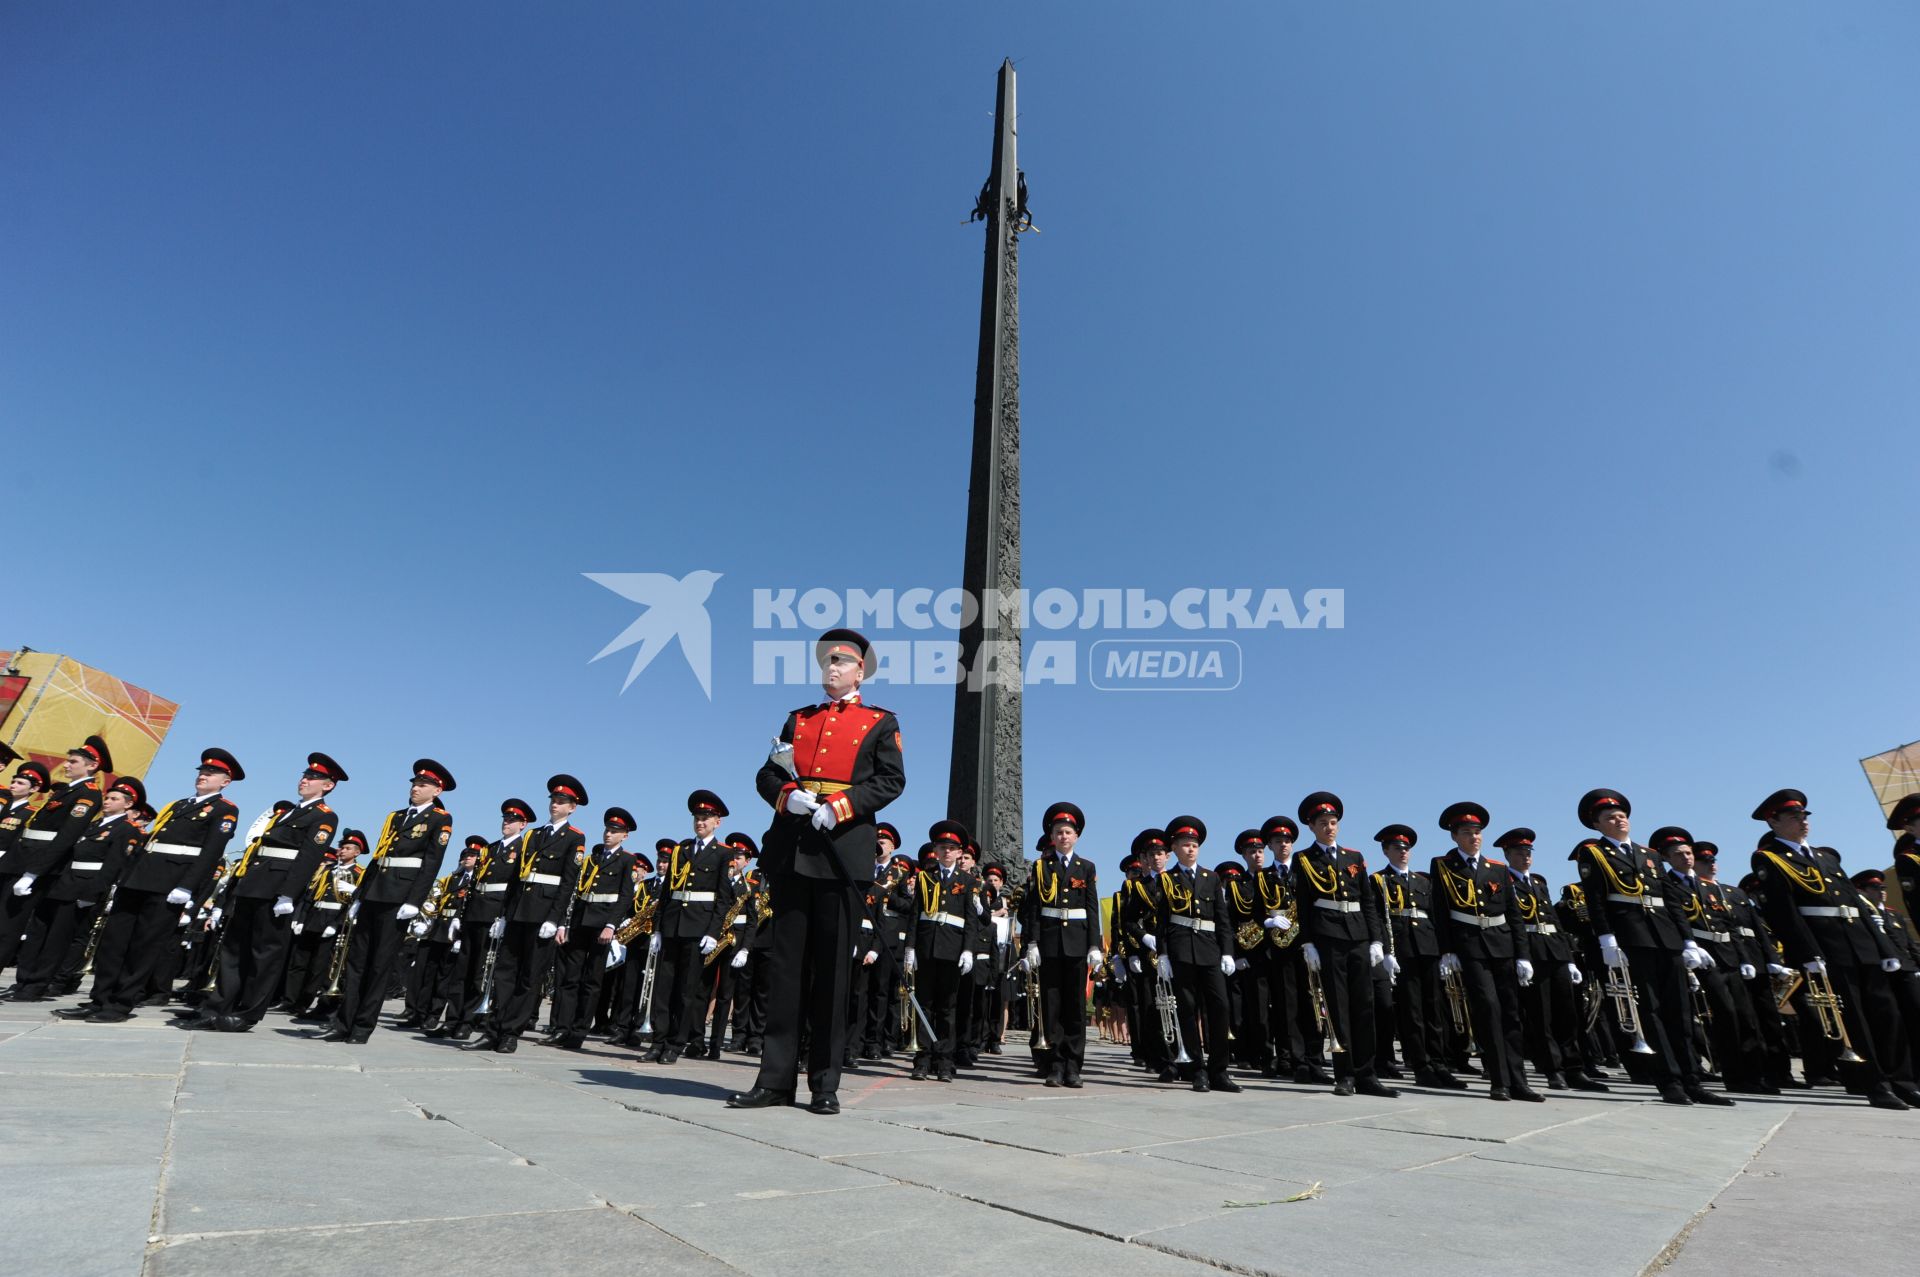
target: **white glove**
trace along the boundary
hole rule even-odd
[[[1380,942],[1369,942],[1368,951],[1370,965],[1380,965],[1384,960],[1384,945]]]
[[[1143,965],[1139,956],[1131,956],[1128,960],[1128,965],[1131,972],[1136,975],[1143,973]]]
[[[1525,959],[1516,959],[1515,964],[1515,970],[1518,982],[1523,987],[1530,986],[1534,977],[1534,969],[1532,963]]]
[[[30,873],[24,873],[17,879],[12,889],[12,894],[23,897],[30,894],[37,875]]]
[[[974,963],[974,955],[968,950],[960,955],[958,963],[958,970],[963,975],[970,973]]]
[[[1025,951],[1024,959],[1028,965],[1028,969],[1037,969],[1041,962],[1041,954],[1037,945],[1030,944]]]
[[[1384,960],[1385,967],[1391,981],[1397,981],[1397,977],[1402,969],[1395,955],[1387,954]]]
[[[1102,967],[1104,960],[1104,955],[1099,949],[1089,949],[1087,956],[1087,964],[1090,972],[1098,972]]]
[[[1581,969],[1576,963],[1566,963],[1570,984],[1576,987],[1581,985],[1584,981],[1584,975]]]
[[[430,928],[430,924],[424,919],[419,919],[414,921],[408,929],[416,939],[425,937]]]
[[[459,936],[461,928],[461,919],[453,919],[449,921],[449,936],[455,938]]]
[[[1230,955],[1222,955],[1220,961],[1220,965],[1223,975],[1232,975],[1234,970],[1234,958]]]
[[[906,952],[904,960],[904,966],[906,971],[910,974],[914,973],[917,969],[917,951],[910,947]]]
[[[336,935],[336,928],[332,926],[327,926],[322,933],[322,938],[329,938]]]
[[[86,909],[91,909],[96,902],[91,899],[80,900],[78,899],[74,902],[77,908]]]
[[[461,950],[462,942],[456,939],[451,946],[451,953],[458,954]]]
[[[735,954],[730,962],[731,969],[740,970],[746,965],[749,957],[749,951],[742,949]]]
[[[557,925],[551,921],[541,922],[538,932],[538,939],[545,940],[553,938],[559,929]]]
[[[1802,965],[1805,973],[1825,975],[1827,971],[1827,965],[1823,959],[1817,958]]]
[[[350,921],[357,919],[358,910],[360,906],[360,902],[356,900],[349,908],[347,912],[347,916]]]
[[[216,907],[211,910],[208,919],[207,924],[209,928],[217,928],[220,924],[223,914],[223,909]]]
[[[1789,977],[1793,974],[1790,968],[1777,963],[1768,963],[1767,968],[1770,975],[1778,977]]]
[[[878,951],[874,949],[868,949],[861,961],[862,966],[870,966],[877,962],[878,956]]]
[[[506,923],[504,916],[496,919],[489,925],[488,932],[489,939],[496,940],[501,938],[504,934]]]
[[[717,947],[717,940],[711,936],[702,936],[699,941],[699,951],[703,957],[713,953]]]
[[[292,923],[291,931],[295,935],[299,935],[303,933],[303,924],[299,922]]]
[[[662,937],[657,931],[650,937],[649,948],[649,954],[657,954],[660,950],[662,946]]]
[[[819,806],[816,796],[803,789],[796,789],[788,794],[784,804],[785,809],[789,814],[806,815]]]
[[[1898,972],[1901,968],[1901,961],[1897,958],[1890,957],[1882,959],[1881,966],[1882,972],[1891,973]]]
[[[1250,965],[1249,961],[1244,958],[1236,958],[1234,962],[1233,973],[1240,973],[1249,969]]]
[[[1173,970],[1170,959],[1163,955],[1158,960],[1156,969],[1159,976],[1168,980],[1172,979]]]
[[[1148,933],[1142,933],[1141,940],[1149,952],[1157,952],[1157,941],[1155,935]]]
[[[287,896],[281,896],[276,898],[271,908],[272,915],[276,917],[285,917],[291,915],[294,910],[293,900]]]
[[[1289,923],[1290,919],[1288,913],[1281,912],[1268,916],[1263,922],[1264,927],[1270,929],[1285,928]]]
[[[1681,960],[1684,968],[1689,971],[1696,971],[1703,968],[1706,964],[1704,951],[1692,942],[1688,942],[1681,952]]]
[[[1603,963],[1610,968],[1621,968],[1627,965],[1626,957],[1617,944],[1613,934],[1607,933],[1598,937]]]
[[[168,904],[176,906],[184,906],[192,903],[192,895],[184,888],[177,887],[168,893],[166,900]]]
[[[1456,954],[1448,953],[1440,956],[1438,968],[1441,975],[1445,976],[1459,973],[1461,969],[1461,964]]]
[[[607,969],[612,969],[624,963],[627,952],[627,946],[617,941],[610,942],[607,964]]]
[[[1309,942],[1301,946],[1302,958],[1307,968],[1312,971],[1319,971],[1321,967],[1321,960],[1317,949],[1313,943]]]
[[[1750,980],[1756,978],[1757,974],[1756,968],[1752,964],[1744,963],[1740,965],[1739,972],[1741,978]]]
[[[407,921],[416,917],[420,912],[419,908],[411,904],[401,904],[396,913],[396,920],[401,921]]]
[[[814,810],[811,819],[811,824],[814,829],[824,831],[832,829],[837,822],[838,817],[830,804],[819,804]]]

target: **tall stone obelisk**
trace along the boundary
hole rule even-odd
[[[985,213],[986,235],[963,586],[969,597],[982,605],[961,628],[962,677],[956,692],[948,812],[972,831],[986,861],[1019,867],[1026,851],[1022,814],[1021,632],[1017,596],[1021,580],[1020,556],[1018,246],[1023,198],[1017,158],[1017,117],[1014,67],[1009,59],[999,69],[992,168],[977,211]]]

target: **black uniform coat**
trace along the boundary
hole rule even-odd
[[[1364,857],[1354,849],[1339,847],[1329,851],[1315,842],[1295,850],[1290,871],[1290,884],[1303,942],[1384,942],[1385,932],[1370,891]],[[1323,907],[1316,902],[1323,900],[1360,906],[1352,910]]]
[[[48,898],[53,900],[103,903],[108,889],[115,885],[126,866],[130,849],[140,832],[124,814],[96,821],[73,846],[70,857],[48,890]]]
[[[1409,870],[1403,873],[1388,867],[1373,875],[1383,906],[1387,906],[1388,920],[1393,929],[1393,950],[1398,960],[1404,961],[1410,957],[1437,957],[1442,952],[1435,923],[1432,879],[1427,872]]]
[[[510,922],[538,924],[552,922],[556,927],[566,925],[577,887],[579,867],[586,855],[584,833],[569,823],[557,831],[548,823],[524,831],[507,849],[506,855],[515,875],[509,894],[505,915]]]
[[[1101,902],[1093,863],[1075,854],[1063,866],[1056,854],[1048,853],[1034,863],[1019,915],[1021,931],[1028,945],[1038,945],[1043,959],[1064,957],[1084,960],[1089,950],[1102,947]],[[1045,916],[1048,909],[1078,909],[1083,916],[1074,920]]]
[[[1209,868],[1196,865],[1190,874],[1175,864],[1160,875],[1155,932],[1160,953],[1177,962],[1216,966],[1222,956],[1235,956],[1236,950],[1224,884]],[[1210,928],[1175,923],[1176,916],[1213,923]]]
[[[392,839],[384,856],[376,854],[370,860],[357,897],[368,905],[383,904],[422,906],[437,881],[443,853],[451,838],[452,818],[437,799],[419,812],[407,807],[392,813],[382,839],[376,839],[376,852],[390,829]],[[396,862],[416,861],[413,865]]]
[[[664,894],[656,918],[656,931],[665,939],[684,939],[710,936],[718,940],[737,894],[728,870],[733,851],[715,836],[701,850],[693,839],[684,840],[662,859],[659,869]],[[696,901],[675,899],[680,892],[709,895],[712,899]]]
[[[1434,903],[1433,918],[1442,951],[1464,959],[1492,962],[1531,958],[1532,950],[1514,888],[1514,876],[1507,866],[1482,854],[1472,866],[1457,846],[1431,862]],[[1457,913],[1487,921],[1474,923],[1453,916]]]
[[[197,897],[204,894],[239,821],[237,806],[220,794],[205,797],[175,800],[160,813],[144,848],[135,855],[122,884],[129,889],[165,894],[182,887]]]
[[[1576,862],[1588,910],[1589,922],[1596,936],[1612,934],[1620,947],[1679,951],[1689,937],[1684,918],[1667,906],[1662,880],[1665,876],[1651,849],[1635,842],[1625,849],[1605,838],[1589,838],[1578,844],[1569,858]]]
[[[308,884],[332,840],[339,823],[338,816],[322,798],[283,813],[260,837],[259,846],[250,859],[245,874],[239,877],[228,892],[231,899],[272,899],[283,896],[291,898]]]
[[[58,868],[88,829],[100,806],[101,788],[97,776],[52,791],[41,806],[21,825],[11,849],[0,863],[0,874],[33,874],[41,877]]]

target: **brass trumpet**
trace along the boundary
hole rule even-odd
[[[1450,968],[1443,977],[1443,983],[1448,1003],[1452,1028],[1455,1034],[1464,1038],[1470,1038],[1471,1032],[1469,1009],[1462,979],[1458,971]]]
[[[1036,966],[1021,959],[1025,966],[1024,979],[1029,1015],[1033,1028],[1032,1048],[1036,1050],[1047,1050],[1051,1048],[1046,1036],[1040,988]]]
[[[1154,1005],[1159,1015],[1163,1041],[1175,1054],[1171,1062],[1175,1067],[1193,1063],[1186,1049],[1178,1022],[1177,999],[1170,981],[1163,975],[1156,974]]]
[[[1325,1051],[1330,1055],[1347,1053],[1338,1036],[1337,1030],[1332,1021],[1319,971],[1309,966],[1306,970],[1308,988],[1317,1023],[1325,1036]]]
[[[1605,965],[1605,995],[1614,1000],[1616,1013],[1621,1028],[1632,1040],[1629,1050],[1633,1054],[1650,1055],[1657,1053],[1645,1040],[1635,992],[1627,959],[1622,952],[1619,966]]]
[[[1863,1059],[1853,1050],[1843,1015],[1844,1001],[1834,988],[1830,977],[1825,970],[1806,972],[1807,1003],[1813,1008],[1822,1037],[1842,1045],[1837,1059],[1844,1063],[1860,1063]]]

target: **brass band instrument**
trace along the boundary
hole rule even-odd
[[[639,997],[644,1019],[635,1033],[642,1035],[652,1034],[651,1009],[657,969],[657,952],[649,940],[647,957],[644,966]],[[663,896],[656,890],[625,928],[629,941],[641,934],[651,935],[654,931],[659,906]]]
[[[931,1043],[923,1045],[920,1040],[917,1019],[913,1011],[915,996],[915,977],[913,971],[904,971],[900,985],[901,1017],[901,1030],[906,1050],[918,1054],[922,1049],[931,1049]]]
[[[1022,958],[1022,964],[1025,968],[1024,981],[1028,1005],[1028,1012],[1033,1031],[1031,1043],[1034,1050],[1050,1050],[1046,1035],[1039,982],[1035,966]]]
[[[1694,1010],[1694,1018],[1700,1029],[1701,1037],[1701,1062],[1706,1072],[1718,1073],[1712,1053],[1712,1010],[1703,983],[1696,972],[1687,972]]]
[[[742,918],[751,900],[751,892],[748,890],[736,898],[723,925],[722,932],[714,949],[704,957],[702,962],[703,968],[710,968],[738,938],[735,929],[735,923]]]
[[[1629,965],[1625,955],[1621,952],[1618,966],[1605,964],[1604,989],[1605,995],[1613,1000],[1621,1030],[1631,1038],[1630,1053],[1650,1056],[1656,1052],[1644,1039],[1643,1028]]]
[[[1831,978],[1825,970],[1805,972],[1808,1005],[1813,1008],[1821,1035],[1829,1041],[1837,1042],[1842,1046],[1837,1058],[1842,1063],[1860,1063],[1863,1059],[1853,1050],[1843,1014],[1844,1001],[1832,984]]]
[[[1188,1053],[1179,1027],[1177,999],[1170,981],[1156,970],[1154,1004],[1159,1016],[1163,1041],[1174,1054],[1171,1063],[1176,1066],[1191,1064],[1193,1060]]]
[[[651,934],[660,901],[659,895],[655,892],[642,907],[616,929],[614,939],[623,945],[629,945],[639,934]]]
[[[1328,1055],[1346,1054],[1346,1048],[1339,1038],[1327,1004],[1319,971],[1309,966],[1306,970],[1308,988],[1317,1023],[1325,1035],[1324,1048]]]
[[[89,937],[84,954],[84,960],[80,973],[82,977],[92,973],[96,951],[101,937],[115,888],[110,887],[106,896],[99,901],[97,907],[97,915],[90,929]]]
[[[1784,977],[1778,976],[1772,977],[1772,984],[1776,1005],[1776,1013],[1783,1015],[1798,1014],[1790,1004],[1792,999],[1805,983],[1805,973],[1795,973]]]
[[[500,928],[501,936],[490,936],[488,949],[481,975],[481,980],[483,991],[482,999],[473,1012],[475,1018],[484,1017],[490,1013],[492,1006],[493,976],[499,948],[505,928],[503,924]],[[504,916],[500,921],[504,922]]]
[[[1443,974],[1443,984],[1448,1004],[1453,1032],[1463,1038],[1471,1038],[1470,1014],[1462,978],[1457,969],[1450,968]]]

